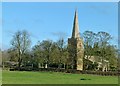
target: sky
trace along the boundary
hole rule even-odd
[[[36,45],[38,41],[40,41],[48,39],[55,41],[59,39],[60,37],[64,37],[67,42],[67,38],[70,38],[72,33],[73,23],[75,9],[77,8],[78,12],[79,24],[79,29],[80,33],[82,33],[87,30],[95,32],[104,31],[110,33],[110,34],[113,38],[114,39],[110,42],[113,44],[117,44],[118,42],[118,6],[117,2],[3,2],[2,5],[2,41],[0,41],[0,44],[2,44],[2,50],[7,49],[11,47],[10,41],[12,40],[13,34],[19,30],[24,30],[28,31],[31,36],[31,40],[32,42],[31,46],[32,46]]]

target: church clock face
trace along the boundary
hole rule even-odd
[[[79,45],[81,48],[81,43]]]
[[[82,43],[79,43],[79,47],[82,47]]]

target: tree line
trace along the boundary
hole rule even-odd
[[[14,34],[12,39],[10,43],[12,46],[12,47],[4,51],[0,51],[2,52],[2,65],[5,67],[11,67],[12,63],[13,64],[19,68],[24,67],[44,68],[65,68],[63,69],[71,68],[69,64],[68,65],[68,60],[70,60],[68,50],[68,45],[65,41],[64,38],[61,38],[56,41],[50,40],[46,40],[38,41],[38,43],[31,48],[30,49],[31,43],[31,41],[29,33],[27,31],[23,30],[24,31],[18,31]],[[109,69],[112,70],[116,70],[118,65],[117,66],[118,54],[118,50],[116,46],[116,45],[111,44],[110,41],[111,40],[113,39],[111,35],[109,33],[101,31],[97,33],[95,33],[92,31],[86,31],[81,34],[81,38],[83,39],[84,43],[84,57],[83,61],[84,65],[84,70],[94,70],[98,67],[98,63],[96,62],[93,63],[93,62],[88,59],[92,57],[93,55],[96,60],[97,58],[97,61],[102,63],[103,64],[104,64],[104,60],[109,61]]]

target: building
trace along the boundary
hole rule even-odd
[[[97,69],[95,70],[108,71],[109,69],[109,61],[105,60],[103,60],[103,64],[101,60],[99,62],[98,57],[99,56],[88,56],[88,59],[87,58],[86,54],[85,56],[84,53],[84,48],[83,41],[80,36],[79,27],[78,18],[78,14],[77,10],[75,11],[74,20],[72,34],[71,38],[68,38],[68,51],[69,55],[68,58],[68,62],[72,69],[81,70],[85,69],[83,67],[83,58],[88,60],[93,63],[94,65],[95,61],[98,65]]]
[[[74,20],[73,26],[72,37],[70,38],[68,38],[68,45],[69,51],[68,49],[69,56],[69,60],[68,60],[70,64],[72,69],[81,70],[83,70],[83,58],[84,54],[83,41],[80,37],[79,28],[78,19],[78,15],[77,10],[75,11]]]
[[[95,56],[89,56],[85,55],[84,58],[85,59],[91,61],[94,65],[95,61],[98,65],[96,70],[101,71],[108,71],[109,69],[109,61],[107,60],[103,60],[103,63],[102,60],[103,59],[99,59],[103,57]]]

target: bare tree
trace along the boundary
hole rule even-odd
[[[110,34],[106,32],[101,31],[97,33],[97,36],[99,40],[98,42],[100,49],[100,54],[102,65],[102,69],[103,71],[103,67],[104,65],[103,66],[104,60],[106,60],[107,56],[107,51],[109,50],[106,49],[109,44],[110,39],[112,39],[111,35]]]
[[[17,50],[18,60],[18,68],[22,67],[21,66],[22,60],[26,51],[29,49],[31,41],[30,40],[30,36],[27,31],[23,30],[25,31],[17,31],[13,36],[13,38],[11,42],[13,48]]]
[[[87,55],[87,59],[89,55],[90,57],[93,53],[93,52],[92,48],[96,40],[95,41],[96,37],[96,34],[94,32],[90,31],[85,31],[83,34],[84,41],[85,55]]]

